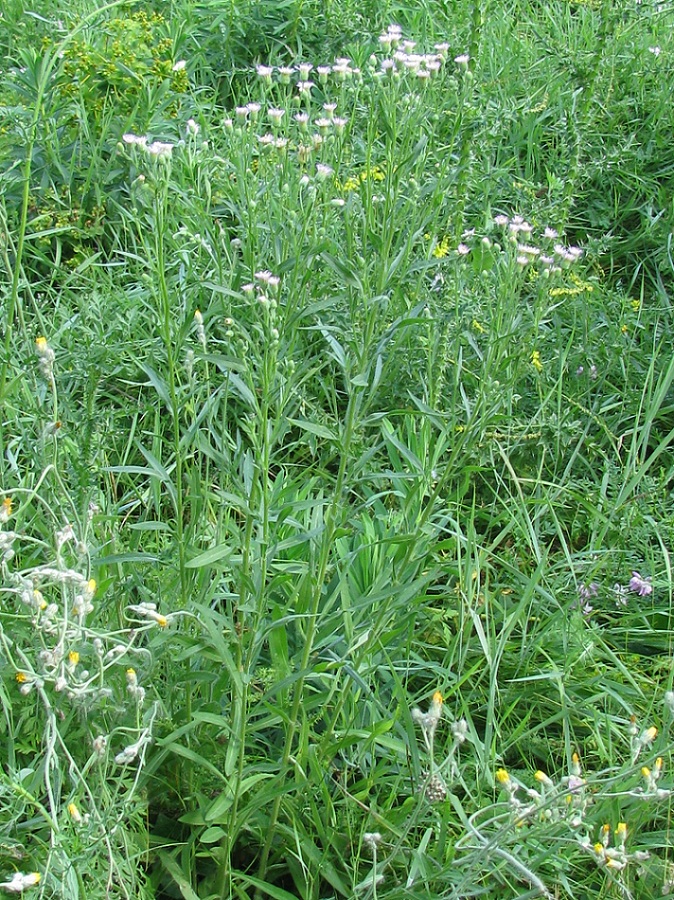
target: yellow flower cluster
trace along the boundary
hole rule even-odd
[[[385,173],[381,166],[375,166],[364,170],[348,178],[341,187],[342,192],[350,192],[354,191],[362,184],[369,179],[376,182],[382,182],[385,178]]]
[[[575,274],[569,277],[573,286],[563,286],[551,288],[548,294],[552,297],[569,296],[576,296],[585,293],[590,293],[594,291],[594,285],[577,277]]]

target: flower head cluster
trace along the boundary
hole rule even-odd
[[[376,855],[377,848],[382,841],[382,835],[378,832],[371,833],[367,832],[363,834],[363,842],[368,848],[373,855]]]
[[[622,584],[618,582],[614,584],[612,590],[607,592],[613,597],[615,604],[618,608],[628,605],[629,592],[636,594],[641,597],[648,596],[654,591],[650,576],[643,577],[638,571],[633,571],[632,576],[627,585]],[[588,584],[583,582],[578,585],[578,598],[576,602],[578,607],[584,616],[589,616],[594,610],[593,601],[600,595],[601,585],[594,581]]]
[[[343,135],[348,121],[345,117],[334,115],[338,104],[325,102],[317,116],[312,116],[306,111],[299,111],[293,114],[288,124],[295,127],[299,132],[299,137],[293,141],[291,132],[283,135],[282,130],[285,121],[286,110],[273,105],[268,106],[266,112],[270,130],[257,135],[256,139],[261,150],[269,152],[273,150],[282,151],[293,148],[300,164],[304,165],[314,152],[318,151],[326,138]],[[236,125],[239,132],[249,123],[256,123],[260,117],[261,105],[257,103],[250,103],[243,107],[237,107],[235,112],[236,119],[228,118],[224,120],[225,130],[234,131]],[[311,82],[303,82],[298,85],[306,96],[310,88]]]
[[[528,788],[502,767],[496,773],[496,780],[508,796],[508,803],[513,812],[515,825],[521,826],[537,819],[545,821],[566,821],[572,828],[578,828],[583,822],[587,808],[591,802],[591,797],[586,787],[586,781],[582,776],[579,756],[574,752],[568,775],[561,778],[557,784],[545,773],[539,769],[534,776],[539,788]]]
[[[595,857],[598,866],[618,871],[624,870],[630,861],[641,863],[649,858],[648,852],[642,851],[636,851],[629,855],[626,850],[627,826],[626,822],[619,822],[613,834],[614,840],[611,846],[611,826],[607,823],[603,824],[599,830],[598,840],[592,843],[588,836],[580,841],[581,846]]]
[[[578,261],[582,255],[582,250],[575,246],[566,246],[558,241],[558,234],[556,230],[548,226],[544,228],[537,242],[532,242],[534,227],[520,215],[515,215],[511,217],[501,214],[494,217],[494,225],[504,230],[510,243],[515,247],[517,264],[523,268],[535,263],[544,270],[553,273],[560,272],[564,268]]]
[[[659,787],[658,784],[663,768],[663,757],[657,757],[652,768],[644,765],[641,769],[641,775],[644,780],[643,794],[654,796],[660,798],[668,797],[672,794],[670,790]]]
[[[174,145],[170,143],[158,141],[149,142],[148,136],[138,136],[132,133],[125,133],[122,139],[125,144],[137,147],[143,151],[149,156],[161,160],[166,161],[170,159],[173,151]]]
[[[300,93],[308,93],[315,84],[310,78],[310,74],[315,72],[315,78],[324,86],[329,80],[332,75],[333,80],[342,81],[360,74],[360,69],[351,66],[351,60],[347,58],[336,58],[333,64],[327,65],[320,65],[315,67],[310,63],[301,63],[295,66],[276,66],[261,64],[256,67],[257,75],[263,83],[270,85],[277,79],[280,84],[290,85],[295,78],[295,85]]]
[[[377,74],[387,76],[404,72],[409,72],[421,80],[429,79],[440,70],[446,59],[449,48],[448,43],[439,43],[434,46],[435,53],[416,53],[416,42],[404,39],[401,27],[397,24],[390,24],[386,30],[380,34],[378,41],[380,46],[389,55],[380,62],[380,67]],[[459,67],[463,67],[463,61],[468,62],[468,57],[463,55],[454,59]]]
[[[637,571],[632,571],[632,577],[629,582],[629,590],[637,594],[641,597],[650,595],[653,590],[650,577],[644,577]]]
[[[13,598],[24,614],[19,617],[24,627],[31,630],[38,642],[37,649],[16,655],[17,637],[11,646],[0,631],[0,640],[6,656],[13,662],[19,694],[25,696],[36,690],[45,698],[50,690],[53,695],[82,707],[107,699],[113,694],[112,687],[107,684],[106,673],[120,665],[123,657],[132,651],[137,632],[111,634],[97,631],[90,621],[95,609],[96,580],[82,573],[78,565],[87,559],[87,550],[71,525],[67,524],[54,533],[55,557],[53,561],[20,571],[14,571],[10,564],[13,557],[5,552],[3,563],[3,592]],[[161,625],[163,617],[149,609],[148,616]],[[9,533],[0,527],[0,548],[7,542],[2,539]],[[12,541],[16,542],[21,536],[12,532]]]
[[[590,584],[580,583],[578,587],[578,607],[584,616],[589,616],[593,611],[593,607],[590,601],[598,596],[599,586],[596,582],[591,582]]]
[[[547,276],[556,274],[581,259],[583,252],[580,248],[573,246],[568,247],[559,242],[557,230],[546,226],[536,237],[534,227],[520,215],[508,216],[502,214],[494,216],[493,225],[502,230],[507,244],[514,248],[514,259],[520,268],[534,267]],[[478,241],[477,250],[481,253],[488,251],[499,253],[503,250],[500,243],[487,234],[477,239],[475,229],[468,229],[462,234],[461,239],[453,252],[456,256],[467,258],[472,255]],[[450,255],[453,241],[446,235],[437,240],[431,254],[437,258],[442,258]]]

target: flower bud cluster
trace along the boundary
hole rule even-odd
[[[166,161],[170,160],[174,148],[173,144],[156,140],[152,142],[145,136],[138,136],[132,133],[125,133],[122,138],[123,142],[128,145],[137,147],[151,157],[161,161]]]
[[[515,261],[520,268],[534,267],[548,275],[557,274],[580,260],[584,252],[578,247],[565,245],[560,242],[558,232],[549,226],[540,229],[537,237],[535,228],[519,214],[509,217],[503,214],[494,216],[493,225],[500,230],[503,236],[499,239],[514,249]],[[470,229],[462,234],[462,241],[455,250],[458,256],[469,257],[474,249],[475,229]],[[480,239],[481,251],[491,250],[497,253],[502,250],[501,244],[493,239],[489,234]],[[435,256],[445,256],[449,251],[449,247],[440,242],[434,252]]]
[[[642,863],[649,859],[649,853],[645,851],[635,851],[629,854],[626,849],[627,831],[627,823],[619,822],[613,833],[610,824],[606,823],[601,826],[599,830],[598,840],[593,843],[588,836],[579,841],[582,847],[593,856],[598,866],[607,868],[616,872],[622,871],[631,862]],[[610,841],[613,835],[613,842]]]
[[[496,780],[500,786],[508,795],[508,804],[512,810],[514,823],[520,827],[535,820],[546,821],[566,821],[572,828],[577,829],[582,825],[588,807],[592,801],[591,795],[587,788],[585,779],[582,775],[579,757],[575,752],[572,757],[569,774],[562,777],[557,784],[542,770],[535,772],[534,778],[538,785],[537,789],[528,787],[513,776],[503,767],[496,772]]]

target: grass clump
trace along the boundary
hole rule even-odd
[[[51,5],[29,18],[18,5],[7,8],[1,97],[16,110],[0,136],[4,281],[0,519],[3,785],[0,888],[43,896],[122,897],[655,897],[670,889],[672,422],[671,277],[658,229],[672,223],[663,203],[653,230],[637,215],[630,239],[606,200],[631,195],[638,211],[664,145],[661,118],[639,113],[648,163],[629,140],[613,144],[626,109],[660,108],[668,95],[665,77],[636,103],[640,69],[667,59],[669,11],[617,10],[611,4],[523,3],[498,8],[477,0],[450,20],[430,2],[413,13],[335,5],[223,7],[209,35],[202,4],[182,4],[142,13],[116,2],[62,19]],[[351,18],[354,30],[338,44],[336,24]],[[27,29],[42,41],[25,50]]]

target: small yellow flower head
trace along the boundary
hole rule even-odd
[[[33,600],[37,609],[43,610],[47,607],[47,603],[40,591],[36,589],[32,594]]]
[[[19,684],[24,684],[28,681],[28,676],[23,672],[17,672],[15,676],[16,682]]]
[[[572,756],[571,774],[577,776],[581,774],[580,760],[578,755],[575,751]]]
[[[126,670],[127,681],[128,681],[132,682],[137,680],[137,677],[136,672],[134,668],[131,667]]]
[[[157,625],[162,628],[167,627],[168,623],[167,617],[161,614],[157,614],[156,621]]]
[[[70,651],[68,657],[70,665],[74,667],[79,663],[80,657],[79,652],[75,651]]]
[[[505,786],[509,786],[511,784],[511,780],[509,774],[505,769],[502,768],[496,771],[496,778],[499,783]]]
[[[606,864],[607,868],[615,869],[619,871],[625,868],[626,861],[611,857],[606,858]]]
[[[625,844],[627,833],[627,826],[625,822],[620,822],[617,827],[615,833],[616,841],[621,847]]]
[[[0,523],[7,522],[10,517],[12,513],[12,500],[10,497],[6,497],[3,501],[0,507]]]
[[[641,769],[641,774],[645,779],[649,779],[651,775],[651,771],[649,767],[645,766],[644,765]]]
[[[605,823],[601,828],[600,833],[602,847],[607,847],[609,842],[610,833],[611,829],[609,824]]]
[[[71,818],[76,824],[80,824],[82,821],[82,816],[77,806],[73,801],[66,807]]]
[[[604,847],[601,843],[598,842],[593,845],[594,852],[600,855],[601,855],[603,851]]]
[[[543,364],[541,360],[541,356],[540,351],[534,350],[531,355],[531,362],[534,368],[540,373],[543,369]]]
[[[660,776],[663,766],[663,757],[658,757],[655,761],[653,774],[656,779]]]
[[[436,728],[442,714],[442,710],[443,698],[441,692],[437,691],[433,695],[431,703],[427,715],[430,721],[434,723],[434,727]]]
[[[85,593],[87,594],[87,599],[91,599],[95,592],[97,587],[97,583],[95,579],[92,578],[88,580]]]
[[[38,337],[35,343],[35,351],[38,358],[40,371],[43,377],[48,381],[53,381],[53,367],[55,359],[55,354],[52,348],[48,344],[46,338],[42,337]]]
[[[537,770],[534,776],[537,781],[547,787],[552,787],[553,783],[549,776],[541,770]]]
[[[205,332],[203,316],[200,310],[196,309],[194,315],[194,321],[196,326],[197,336],[199,341],[205,349],[206,345],[206,336]]]
[[[647,745],[653,742],[657,736],[658,730],[655,726],[651,726],[651,727],[645,730],[642,735],[640,740],[643,745]]]

